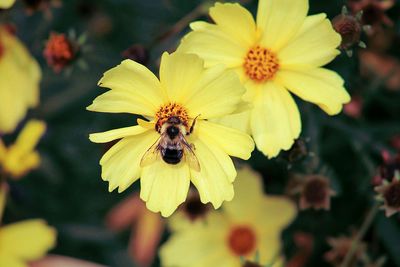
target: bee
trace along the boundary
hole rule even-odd
[[[200,171],[200,164],[194,152],[194,146],[186,141],[185,136],[189,134],[193,131],[197,116],[194,120],[188,133],[180,118],[176,116],[172,116],[161,126],[159,131],[161,135],[158,139],[146,152],[141,159],[140,166],[144,167],[159,159],[161,155],[162,160],[168,164],[175,165],[179,164],[182,160],[184,158],[189,165],[189,167],[196,171]]]

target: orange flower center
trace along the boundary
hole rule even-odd
[[[279,70],[279,62],[277,56],[271,51],[258,45],[249,50],[245,58],[243,66],[246,74],[249,78],[256,82],[265,82],[272,79],[277,71]]]
[[[174,103],[170,103],[160,107],[155,116],[156,122],[156,130],[159,131],[164,123],[168,121],[169,119],[173,117],[179,120],[179,122],[187,128],[187,131],[189,131],[189,122],[188,124],[189,119],[188,114],[186,110],[182,105]]]
[[[256,247],[256,236],[254,232],[250,227],[246,226],[238,226],[234,228],[233,228],[230,233],[228,237],[228,243],[229,247],[233,253],[239,256],[246,255],[252,252]]]

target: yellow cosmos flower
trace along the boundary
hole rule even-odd
[[[0,25],[0,134],[9,133],[13,131],[17,125],[25,116],[28,108],[36,106],[39,100],[39,84],[41,77],[41,72],[38,64],[28,51],[14,35],[9,32],[6,28]]]
[[[46,124],[44,122],[35,120],[30,120],[25,126],[19,135],[15,143],[11,145],[7,148],[4,144],[0,138],[0,171],[2,171],[13,178],[19,178],[24,175],[29,171],[36,168],[40,165],[40,156],[38,152],[34,150],[37,144],[44,133],[46,128]]]
[[[316,104],[328,114],[333,115],[340,112],[344,103],[348,103],[350,98],[343,86],[344,80],[335,72],[321,67],[333,60],[340,53],[336,48],[341,44],[341,37],[334,30],[325,14],[307,16],[309,7],[308,0],[259,0],[257,18],[255,22],[250,12],[238,4],[224,3],[217,3],[210,10],[210,15],[215,23],[195,22],[190,25],[193,31],[188,34],[183,40],[177,51],[197,54],[204,59],[207,67],[223,63],[229,68],[234,69],[247,89],[245,100],[253,103],[254,107],[252,111],[224,118],[224,124],[232,126],[238,126],[252,134],[258,149],[270,158],[277,155],[281,149],[287,150],[291,147],[295,139],[299,136],[301,129],[300,115],[296,104],[290,92],[306,101]]]
[[[43,220],[37,219],[32,219],[4,226],[0,226],[0,266],[9,267],[28,267],[28,262],[42,258],[47,252],[49,250],[55,246],[56,238],[56,230],[48,226]],[[0,186],[0,211],[2,211],[6,192],[5,191],[5,186]]]
[[[242,256],[248,259],[253,259],[258,252],[260,256],[260,263],[264,265],[273,263],[278,258],[273,267],[282,266],[282,261],[279,257],[281,250],[281,232],[294,218],[296,214],[296,209],[293,203],[284,197],[270,196],[263,195],[263,184],[260,176],[249,168],[245,168],[238,171],[238,176],[235,182],[235,198],[230,202],[224,203],[222,212],[214,211],[210,212],[205,220],[196,222],[174,231],[170,239],[162,246],[160,253],[162,265],[166,267],[200,267],[207,266],[230,267],[240,267],[240,257]]]
[[[208,69],[204,69],[204,62],[195,55],[176,53],[172,54],[164,53],[161,60],[160,73],[160,81],[145,67],[131,60],[125,60],[118,66],[105,73],[98,85],[112,89],[94,100],[88,110],[100,112],[123,113],[121,112],[143,115],[148,121],[138,120],[139,125],[90,135],[90,140],[97,143],[104,143],[123,138],[101,158],[103,180],[109,181],[110,192],[118,187],[121,193],[141,176],[141,187],[140,197],[145,201],[148,208],[155,212],[161,211],[163,216],[169,216],[186,198],[190,182],[196,185],[203,203],[211,202],[217,208],[226,200],[232,200],[234,192],[232,184],[236,176],[236,171],[230,156],[248,159],[255,145],[249,135],[236,130],[213,123],[207,120],[231,114],[241,108],[244,89],[233,71],[227,71],[220,65]]]
[[[15,0],[0,0],[0,8],[4,9],[9,8],[15,3]]]

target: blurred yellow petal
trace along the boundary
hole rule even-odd
[[[220,28],[224,32],[228,35],[232,37],[239,42],[251,46],[256,40],[256,27],[255,22],[251,13],[240,5],[236,3],[216,3],[214,7],[210,8],[209,14],[213,20]]]
[[[200,172],[191,171],[192,181],[198,190],[200,195],[201,202],[206,203],[211,202],[215,208],[219,208],[223,201],[227,201],[232,200],[234,193],[232,183],[236,175],[236,171],[232,171],[226,172],[227,162],[225,161],[224,167],[221,164],[223,158],[217,158],[221,154],[215,146],[209,145],[201,140],[198,139],[194,141],[196,155],[200,164],[201,170]],[[234,164],[230,161],[231,166]],[[228,169],[232,170],[232,166]]]
[[[8,151],[4,158],[3,165],[4,170],[8,173],[15,178],[21,177],[29,171],[36,168],[40,165],[40,156],[35,150],[34,152],[35,147],[44,133],[46,129],[46,125],[44,122],[35,120],[30,120],[23,129],[19,135],[15,143],[9,147]]]
[[[259,96],[255,99],[254,106],[251,117],[251,126],[252,132],[257,148],[269,157],[273,157],[277,155],[281,149],[288,150],[292,145],[295,139],[299,136],[301,129],[300,113],[299,112],[296,104],[288,91],[278,84],[273,82],[268,82],[259,93]]]
[[[341,37],[333,28],[331,22],[327,19],[325,14],[318,15],[307,17],[302,27],[308,29],[301,32],[304,32],[292,40],[279,53],[280,64],[283,69],[301,69],[314,67],[319,67],[328,63],[334,59],[340,52],[336,48],[341,44]]]
[[[0,165],[3,160],[4,162],[5,156],[6,158],[7,149],[4,144],[2,140],[1,139],[0,137]]]
[[[254,171],[250,167],[246,166],[238,170],[238,174],[234,186],[235,192],[235,196],[233,200],[224,204],[223,208],[229,215],[233,219],[238,222],[242,221],[249,222],[253,222],[258,215],[258,210],[255,212],[254,208],[257,208],[261,204],[264,197],[263,190],[263,186],[262,179],[261,175]]]
[[[179,52],[196,54],[205,60],[205,66],[208,67],[223,63],[228,67],[237,67],[243,65],[243,58],[245,57],[248,48],[239,43],[230,36],[221,30],[218,26],[204,22],[195,22],[190,24],[190,27],[194,30],[185,36],[182,40],[178,48]]]
[[[259,262],[264,265],[269,264],[276,262],[272,267],[276,267],[283,266],[282,259],[281,260],[279,256],[281,252],[282,253],[281,249],[282,245],[281,236],[281,232],[279,231],[275,231],[277,232],[267,235],[266,234],[260,235],[258,242],[257,252],[259,256]],[[247,258],[251,259],[254,258],[255,255],[252,255]]]
[[[26,153],[31,151],[34,150],[40,139],[43,135],[46,129],[46,124],[42,121],[34,120],[30,120],[24,127],[23,129],[18,136],[17,140],[16,140],[15,144],[21,152],[22,153]]]
[[[9,8],[15,3],[15,0],[0,0],[0,8],[4,9]]]
[[[343,86],[345,81],[335,72],[322,68],[317,69],[307,70],[302,71],[300,70],[293,71],[289,70],[283,70],[278,73],[277,79],[292,92],[304,100],[316,104],[327,113],[330,115],[338,114],[342,109],[343,104],[347,103],[351,100],[349,95]]]
[[[175,165],[168,164],[161,160],[159,160],[148,166],[143,168],[141,179],[141,189],[140,196],[146,203],[148,209],[154,212],[161,212],[161,216],[168,217],[177,209],[178,205],[185,201],[189,189],[190,181],[190,175],[189,168],[186,164],[182,163]]]
[[[160,84],[156,76],[144,66],[131,60],[123,60],[121,64],[106,72],[103,77],[99,82],[99,86],[112,89],[113,93],[108,92],[107,96],[99,97],[94,101],[93,105],[88,107],[89,110],[102,112],[128,112],[136,114],[151,115],[152,117],[164,101],[164,96],[161,90]],[[119,111],[117,107],[114,107],[114,111],[108,111],[113,109],[111,105],[123,105]],[[113,104],[112,102],[117,102]]]
[[[234,112],[242,102],[242,97],[245,92],[245,88],[241,84],[236,74],[232,71],[226,70],[220,66],[217,66],[207,69],[193,93],[184,105],[188,110],[188,111],[193,118],[199,115],[202,118],[207,118],[207,119],[224,116]]]
[[[102,179],[109,182],[109,190],[110,192],[119,186],[118,192],[121,192],[125,190],[140,177],[141,170],[140,163],[141,160],[146,151],[155,143],[159,135],[154,132],[147,132],[134,136],[126,137],[121,140],[105,153],[100,161],[102,168]]]
[[[39,100],[39,84],[41,77],[41,72],[38,64],[28,51],[13,34],[9,33],[4,27],[0,26],[0,44],[3,48],[0,58],[0,88],[2,88],[0,91],[0,133],[8,133],[13,131],[21,120],[24,118],[28,108],[36,106]]]
[[[13,257],[7,254],[0,252],[0,266],[9,267],[28,267],[28,266],[23,260],[16,258]]]
[[[11,257],[25,261],[29,261],[38,259],[44,256],[47,252],[55,246],[56,240],[56,230],[47,225],[45,221],[41,220],[28,220],[26,221],[20,222],[5,226],[0,229],[0,244],[1,252]]]
[[[254,143],[251,137],[245,133],[239,131],[232,128],[230,128],[210,122],[206,121],[200,121],[198,124],[196,130],[200,133],[198,133],[205,142],[209,142],[210,141],[217,146],[221,147],[224,151],[226,153],[232,156],[241,158],[246,160],[250,158],[251,153],[254,149]]]
[[[263,47],[266,47],[276,52],[286,45],[290,39],[294,36],[303,24],[307,14],[309,6],[308,4],[308,0],[260,0],[258,5],[257,18],[257,26],[262,32],[260,43]]]
[[[263,234],[267,235],[274,235],[278,233],[288,226],[295,218],[297,214],[297,210],[295,204],[289,198],[278,196],[265,196],[262,202],[259,207],[259,211],[263,210],[268,212],[258,212],[258,222],[261,227],[260,228]]]
[[[109,142],[126,137],[141,134],[147,131],[147,129],[137,125],[138,126],[134,126],[122,128],[111,130],[105,132],[89,134],[89,140],[95,143],[105,143]]]

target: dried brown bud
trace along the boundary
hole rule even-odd
[[[306,140],[299,138],[300,139],[296,139],[294,143],[290,149],[286,152],[285,152],[284,156],[290,163],[293,162],[299,161],[303,159],[308,155],[308,151],[307,144]]]
[[[65,34],[51,33],[50,37],[47,42],[44,49],[43,54],[46,60],[48,65],[53,68],[56,73],[60,72],[75,59],[78,49],[76,44],[72,42],[69,38],[67,38]]]
[[[398,155],[392,157],[387,151],[382,151],[382,154],[383,162],[381,166],[379,166],[377,173],[373,179],[373,184],[376,185],[380,185],[385,181],[389,182],[392,181],[395,175],[396,171],[400,171],[400,154],[396,154]]]
[[[192,221],[196,221],[196,220],[204,218],[210,210],[211,208],[209,204],[204,204],[200,201],[200,197],[196,190],[195,191],[191,190],[189,194],[188,198],[185,203],[181,206],[183,212],[188,219]]]
[[[307,209],[309,208],[330,210],[330,200],[331,196],[335,195],[335,192],[330,188],[330,184],[329,180],[325,177],[320,175],[312,175],[305,178],[305,180],[301,186],[302,187],[301,191],[300,202],[300,209]]]
[[[340,48],[346,50],[359,43],[362,31],[362,25],[360,20],[356,16],[343,12],[343,13],[335,17],[332,21],[333,26],[336,31],[341,35],[342,39],[341,43]]]
[[[377,0],[348,0],[348,4],[350,8],[353,13],[357,13],[361,11],[363,12],[362,20],[363,24],[368,25],[376,26],[382,24],[391,25],[394,23],[386,16],[385,11],[391,8],[395,4],[395,0],[383,0],[385,1]]]
[[[139,63],[143,65],[145,65],[147,64],[149,59],[149,55],[147,49],[143,46],[139,44],[134,44],[123,52],[122,55],[125,59],[130,59]]]
[[[400,181],[398,177],[394,179],[389,183],[385,181],[382,185],[375,187],[375,191],[379,193],[378,198],[383,200],[384,202],[383,207],[382,205],[381,209],[385,210],[386,216],[389,217],[398,212],[400,212]]]
[[[327,242],[331,246],[331,250],[325,253],[324,257],[327,262],[334,266],[340,266],[344,259],[348,253],[352,245],[353,241],[353,237],[340,236],[336,238],[328,238]],[[360,243],[357,248],[354,254],[354,258],[350,261],[352,262],[347,266],[353,266],[361,257],[364,253],[367,247],[365,243]]]

